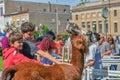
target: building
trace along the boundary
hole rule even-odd
[[[108,34],[116,35],[120,35],[120,23],[119,25],[120,21],[120,0],[101,0],[94,2],[90,2],[82,3],[78,5],[73,7],[72,10],[72,19],[74,22],[74,23],[78,24],[78,26],[84,30],[95,30],[97,32]],[[108,7],[107,8],[109,12],[109,15],[106,21],[106,22],[105,24],[105,19],[101,16],[102,12],[102,11],[104,7]]]
[[[30,21],[29,20],[29,11],[27,10],[25,11],[17,12],[9,14],[5,14],[4,17],[4,24],[7,25],[13,25],[15,27],[20,27],[22,23]]]
[[[53,13],[37,11],[27,10],[28,11],[24,11],[8,14],[4,15],[5,22],[4,20],[5,23],[3,24],[8,25],[12,24],[16,27],[20,27],[22,23],[26,22],[27,21],[31,22],[35,24],[37,25],[35,26],[40,26],[38,25],[43,24],[49,27],[49,29],[51,29],[55,31],[56,31],[56,20],[55,22],[56,17],[56,13],[53,12]],[[58,24],[59,29],[58,27],[58,33],[61,33],[65,32],[66,20],[69,16],[68,16],[67,12],[66,14],[62,13],[59,13],[58,15],[59,19]]]
[[[3,23],[4,23],[4,25],[8,24],[8,22],[6,22],[6,20],[7,19],[8,21],[8,18],[6,17],[10,16],[8,17],[12,16],[12,23],[14,23],[15,25],[16,26],[16,27],[21,25],[21,23],[25,20],[21,20],[24,18],[24,15],[22,19],[22,16],[24,11],[27,11],[26,15],[27,14],[28,16],[27,17],[28,19],[26,20],[32,22],[37,25],[43,24],[47,26],[51,29],[52,29],[57,32],[60,33],[65,32],[64,28],[65,29],[67,19],[71,18],[70,17],[70,6],[66,5],[52,4],[50,2],[48,3],[43,3],[29,2],[21,1],[5,0],[3,1],[1,0],[2,4],[4,4],[4,6],[2,6],[3,10],[4,10],[3,14],[5,17],[6,18],[5,20]],[[20,24],[18,25],[16,25],[16,24]]]

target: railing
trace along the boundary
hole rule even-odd
[[[90,80],[90,76],[94,75],[95,76],[103,76],[103,79],[100,80],[107,80],[105,79],[114,80],[120,80],[120,71],[115,70],[117,71],[110,70],[110,66],[113,65],[120,65],[120,56],[107,56],[102,59],[103,67],[106,67],[107,65],[107,70],[105,69],[94,69],[88,68],[86,69],[87,75],[86,74],[87,80]],[[111,76],[112,76],[112,77],[111,78]]]
[[[92,69],[88,68],[86,69],[87,73],[87,77],[86,75],[87,79],[88,80],[90,80],[90,76],[92,75],[97,76],[103,76],[103,79],[100,80],[104,80],[108,79],[113,80],[120,80],[120,71],[116,71],[108,70],[101,69],[103,70],[97,69]],[[113,77],[110,77],[111,76]]]
[[[107,56],[103,58],[102,61],[103,67],[106,66],[107,66],[108,70],[110,70],[110,66],[113,65],[120,65],[120,56]]]

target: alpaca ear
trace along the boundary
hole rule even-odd
[[[70,34],[71,34],[73,33],[69,30],[65,30]]]
[[[79,33],[77,30],[73,29],[71,29],[71,30],[74,35],[78,35]]]
[[[66,30],[69,34],[76,35],[78,35],[80,33],[74,29],[70,29],[72,30]]]

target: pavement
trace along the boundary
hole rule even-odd
[[[3,80],[1,79],[2,73],[3,72],[0,72],[0,80]]]

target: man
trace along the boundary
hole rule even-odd
[[[93,40],[90,44],[89,49],[89,53],[86,55],[84,68],[88,68],[88,67],[92,69],[102,69],[102,64],[100,51],[97,45],[96,46],[97,42],[101,39],[98,37],[100,37],[98,33],[94,33],[92,32],[91,36],[94,36],[95,39],[91,39]],[[90,78],[90,80],[97,80],[95,79],[99,80],[103,77],[101,76],[91,75]],[[85,77],[84,80],[86,80]],[[87,73],[87,72],[86,71],[86,73]]]
[[[103,57],[111,54],[112,52],[112,50],[110,44],[106,41],[105,40],[104,35],[102,34],[100,34],[100,44],[99,48],[101,55],[101,57]]]

